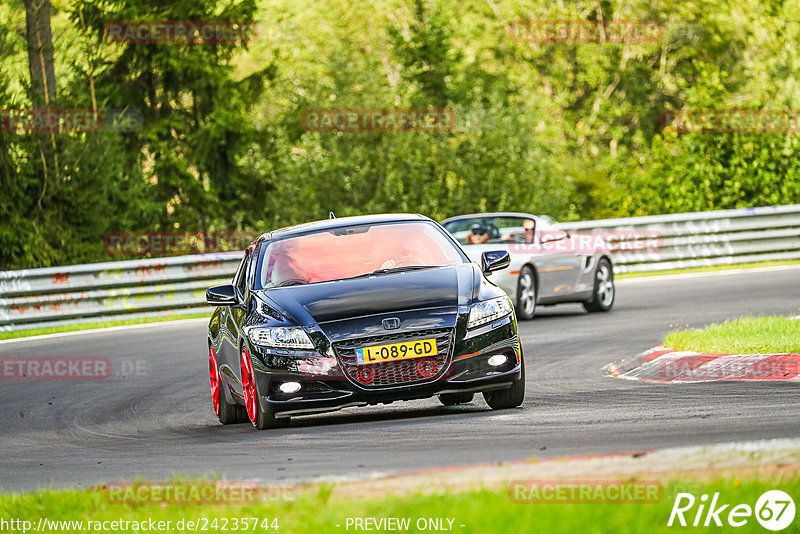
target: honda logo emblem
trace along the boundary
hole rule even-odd
[[[400,320],[397,318],[387,318],[389,319],[384,319],[382,322],[383,328],[389,330],[398,329],[400,326]]]

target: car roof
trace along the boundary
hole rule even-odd
[[[511,217],[530,218],[536,220],[542,219],[542,217],[526,213],[516,212],[494,212],[490,213],[479,213],[462,215],[448,218],[442,221],[442,224],[459,220],[474,218],[505,217]]]
[[[260,236],[259,240],[267,240],[286,237],[311,232],[364,224],[418,221],[432,221],[432,219],[419,214],[401,214],[382,214],[346,217],[331,219],[327,219],[305,223],[278,229],[265,233]]]

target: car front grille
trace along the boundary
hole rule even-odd
[[[453,328],[444,328],[389,334],[380,336],[366,337],[334,343],[334,349],[346,376],[355,384],[368,389],[389,386],[423,383],[435,380],[445,372],[450,363],[453,343]],[[438,352],[436,356],[409,359],[361,366],[357,365],[355,351],[360,347],[431,338],[436,339]]]

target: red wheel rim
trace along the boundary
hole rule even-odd
[[[219,378],[217,362],[213,346],[209,346],[209,366],[210,384],[212,404],[216,415],[218,416],[220,411],[219,386]]]
[[[256,425],[257,415],[257,397],[255,389],[255,384],[254,375],[251,358],[247,349],[243,347],[241,353],[241,367],[243,394],[248,415],[251,422]]]

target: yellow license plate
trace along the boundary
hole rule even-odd
[[[423,339],[412,341],[402,342],[358,348],[356,350],[357,365],[366,365],[400,360],[434,356],[438,354],[436,339]]]

